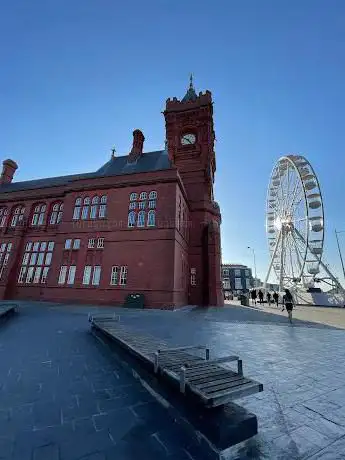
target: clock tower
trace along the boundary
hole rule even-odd
[[[166,101],[166,107],[164,113],[166,125],[166,135],[169,158],[180,174],[187,197],[189,212],[188,226],[189,230],[189,252],[188,256],[189,268],[193,282],[189,287],[189,303],[199,305],[223,305],[223,295],[221,277],[220,225],[221,217],[219,206],[214,200],[213,192],[214,176],[216,169],[214,146],[215,137],[213,119],[213,105],[211,91],[196,94],[191,75],[189,87],[183,99],[179,100],[175,97]]]

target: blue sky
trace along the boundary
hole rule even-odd
[[[345,2],[340,0],[216,0],[211,2],[191,0],[156,0],[117,2],[110,0],[7,0],[2,3],[0,19],[0,151],[3,158],[11,157],[19,163],[16,180],[95,170],[109,158],[112,143],[120,154],[126,154],[131,146],[133,128],[144,130],[146,150],[160,149],[164,144],[164,120],[161,114],[167,97],[184,96],[190,71],[194,72],[196,91],[210,89],[214,97],[217,165],[215,193],[223,214],[222,235],[223,258],[227,261],[251,264],[252,258],[247,246],[255,247],[259,276],[264,276],[268,258],[264,223],[266,188],[272,167],[281,155],[292,152],[303,154],[312,162],[321,182],[326,214],[326,259],[339,269],[333,229],[345,230],[343,204],[345,193]],[[340,238],[345,251],[345,233]]]

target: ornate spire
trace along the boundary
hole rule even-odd
[[[196,94],[193,82],[193,75],[191,72],[190,77],[190,82],[189,87],[183,99],[182,98],[182,102],[195,101],[197,98],[197,94]]]
[[[114,159],[115,157],[116,150],[114,146],[113,146],[111,150],[111,159]]]

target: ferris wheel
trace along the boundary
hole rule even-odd
[[[272,171],[268,188],[266,204],[266,227],[270,257],[270,262],[265,282],[266,284],[273,269],[279,281],[280,291],[285,287],[299,286],[310,287],[316,282],[331,280],[333,284],[340,286],[338,281],[333,275],[325,264],[321,261],[324,247],[324,208],[319,181],[310,163],[305,157],[298,155],[288,155],[280,158],[274,167]],[[320,274],[322,268],[325,275]]]

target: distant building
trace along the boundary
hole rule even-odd
[[[254,287],[254,280],[251,269],[245,265],[239,264],[222,264],[222,278],[224,294],[231,293],[237,294],[250,289]]]

